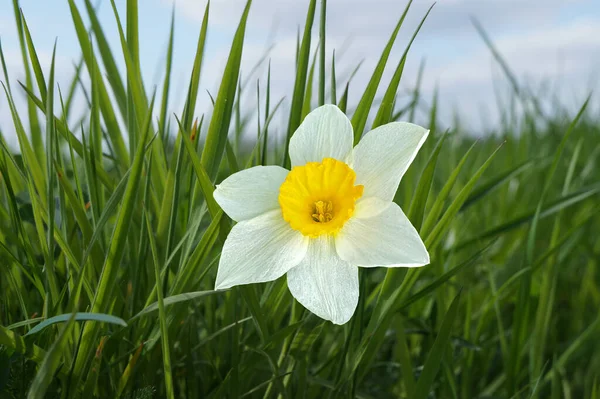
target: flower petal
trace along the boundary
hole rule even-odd
[[[414,267],[426,265],[430,262],[429,254],[418,233],[397,204],[393,203],[384,211],[375,216],[368,218],[352,217],[344,226],[336,237],[335,245],[338,255],[345,261],[363,267],[385,266],[390,267]]]
[[[388,209],[392,202],[390,201],[385,201],[377,197],[369,197],[365,198],[363,197],[356,202],[353,217],[364,219],[373,217],[378,215]]]
[[[353,143],[353,131],[351,123],[344,113],[337,107],[329,104],[317,108],[308,114],[291,138],[289,145],[289,153],[292,166],[304,165],[308,162],[320,162],[327,157],[346,162],[346,158],[351,154]]]
[[[236,221],[241,221],[250,219],[272,210],[279,209],[278,196],[280,187],[289,172],[289,171],[278,166],[256,166],[236,173],[225,179],[221,184],[217,185],[214,195],[215,200],[219,204],[226,214]]]
[[[216,289],[223,289],[238,285],[271,281],[280,277],[293,267],[299,264],[305,256],[308,245],[308,238],[291,228],[288,223],[283,220],[280,210],[276,210],[246,221],[242,221],[233,227],[226,240],[221,254],[216,281]]]
[[[288,286],[293,296],[306,308],[318,316],[339,325],[344,324],[352,317],[358,303],[359,289],[358,268],[340,259],[335,250],[333,237],[323,235],[315,239],[311,240],[306,257],[301,261],[299,265],[290,270],[287,275]]]
[[[414,124],[402,122],[396,122],[381,126],[367,133],[355,148],[353,154],[353,168],[357,175],[356,184],[364,185],[364,197],[377,197],[388,201],[392,200],[402,177],[412,162],[428,135],[429,130]]]

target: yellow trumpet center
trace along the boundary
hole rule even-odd
[[[334,234],[338,232],[354,212],[356,200],[362,196],[364,187],[360,185],[355,185],[356,173],[346,164],[331,158],[324,158],[322,162],[310,162],[302,166],[293,167],[279,190],[279,201],[284,219],[296,230],[300,231],[305,236],[316,237],[323,234]]]

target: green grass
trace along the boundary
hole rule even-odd
[[[540,113],[540,100],[520,85],[480,25],[476,27],[502,67],[524,113],[501,108],[502,122],[493,133],[475,141],[457,126],[445,132],[437,129],[437,99],[422,98],[421,73],[412,93],[405,98],[398,91],[409,48],[396,66],[386,65],[397,35],[410,37],[400,28],[410,4],[400,16],[366,88],[338,79],[335,60],[329,67],[324,58],[335,50],[326,44],[325,2],[309,1],[304,33],[298,38],[297,64],[287,109],[271,97],[270,68],[256,86],[256,101],[240,102],[249,88],[240,72],[249,2],[243,11],[212,109],[195,116],[210,8],[199,28],[196,54],[183,110],[169,117],[173,29],[172,23],[162,85],[156,94],[141,79],[138,41],[138,0],[127,0],[126,15],[117,14],[120,48],[110,48],[90,1],[81,9],[69,1],[83,61],[69,86],[59,90],[54,81],[54,58],[50,70],[42,70],[24,17],[13,1],[25,70],[25,82],[9,82],[2,48],[3,90],[15,124],[3,127],[0,157],[0,398],[161,398],[273,398],[600,398],[600,164],[600,120],[583,108],[569,117],[562,110]],[[361,298],[354,318],[338,327],[307,312],[290,296],[285,279],[218,292],[213,290],[220,249],[232,224],[213,199],[214,184],[238,169],[259,164],[288,164],[288,139],[311,107],[332,102],[349,113],[358,141],[364,131],[393,120],[414,120],[417,110],[426,107],[432,133],[402,181],[395,198],[418,229],[431,254],[431,265],[416,269],[367,269],[361,271]],[[86,115],[72,115],[73,91],[85,73],[89,101]],[[19,149],[11,152],[4,139],[10,134],[18,137]],[[24,95],[29,99],[24,109],[17,109],[12,98]],[[391,82],[382,81],[383,69],[396,67]],[[348,90],[361,94],[358,104],[348,104]],[[124,58],[127,70],[118,71],[115,59]],[[282,127],[270,122],[288,113]],[[319,37],[317,52],[310,51],[313,37]],[[256,138],[251,146],[241,136]],[[82,23],[86,12],[92,25]]]

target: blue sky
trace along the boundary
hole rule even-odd
[[[402,88],[413,87],[419,63],[425,59],[424,95],[431,96],[436,85],[440,92],[441,119],[449,124],[456,109],[477,135],[497,121],[494,85],[507,93],[508,85],[470,21],[470,17],[476,17],[488,32],[520,80],[534,86],[545,80],[553,81],[555,94],[567,105],[575,107],[596,84],[600,69],[600,2],[596,0],[440,0],[434,7],[410,53]],[[353,95],[357,96],[369,77],[389,36],[405,6],[404,0],[328,0],[328,53],[337,48],[337,67],[340,86],[344,84],[348,74],[360,60],[365,60],[354,81]],[[290,95],[293,82],[295,42],[298,26],[303,25],[308,1],[294,0],[254,0],[249,19],[242,71],[246,73],[272,43],[276,45],[269,54],[272,62],[274,98]],[[48,70],[54,40],[58,37],[57,60],[57,81],[65,87],[73,71],[73,64],[79,57],[77,41],[66,0],[55,1],[20,0],[44,69]],[[211,5],[208,41],[201,84],[202,90],[197,111],[198,115],[210,109],[209,99],[204,90],[216,91],[230,43],[244,4],[242,0],[213,0]],[[173,0],[140,0],[140,44],[144,77],[147,90],[163,80],[162,58],[166,48]],[[180,113],[206,0],[177,0],[175,7],[176,30],[172,111]],[[14,21],[11,0],[0,0],[0,37],[8,65],[11,84],[24,77]],[[415,0],[394,50],[386,76],[390,76],[412,32],[432,1]],[[102,0],[99,7],[101,20],[115,52],[120,48],[110,2]],[[13,127],[3,93],[0,97],[0,129],[10,138]],[[267,71],[263,69],[250,79],[265,81]],[[125,17],[124,0],[119,0],[121,18]],[[252,106],[253,96],[248,96],[246,106]],[[83,12],[83,1],[75,1]],[[17,105],[23,109],[22,95]]]

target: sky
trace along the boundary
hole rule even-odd
[[[600,0],[438,0],[410,50],[400,92],[405,93],[414,86],[420,63],[425,64],[422,86],[425,103],[429,102],[436,88],[439,92],[440,119],[443,124],[451,125],[456,112],[474,135],[484,134],[498,123],[498,108],[495,91],[507,96],[510,86],[472,23],[474,18],[482,25],[521,83],[533,87],[547,87],[566,106],[576,109],[593,89],[597,89],[600,67]],[[358,63],[363,62],[351,84],[350,103],[355,102],[369,79],[384,47],[406,5],[405,0],[328,0],[327,5],[327,65],[335,48],[338,86],[343,86]],[[147,91],[162,83],[171,14],[175,10],[175,39],[171,107],[173,112],[181,113],[195,51],[200,25],[206,6],[206,0],[139,0],[141,65]],[[254,86],[258,78],[263,86],[266,82],[266,63],[251,78],[246,75],[268,50],[272,71],[272,95],[275,100],[291,95],[294,78],[294,63],[297,32],[304,24],[309,1],[293,0],[254,0],[249,17],[242,64],[242,77]],[[78,44],[66,0],[20,0],[21,7],[30,29],[43,68],[48,74],[53,45],[57,40],[56,81],[63,87],[67,86],[79,57]],[[210,100],[207,92],[216,93],[233,35],[245,4],[244,0],[213,0],[210,5],[208,40],[205,54],[197,115],[210,111]],[[17,80],[25,80],[11,0],[0,0],[0,37],[13,91],[17,91]],[[391,56],[383,81],[387,82],[416,27],[433,2],[429,0],[414,0]],[[120,49],[115,20],[108,0],[98,2],[99,16],[114,52]],[[14,129],[4,94],[0,92],[0,128],[11,143],[15,144]],[[24,93],[16,93],[18,109],[25,111]],[[125,19],[124,0],[117,0],[121,19]],[[255,96],[252,92],[245,100],[245,105],[252,108]],[[314,43],[318,37],[318,22],[313,29]],[[83,14],[83,1],[75,0]],[[79,107],[85,106],[80,95]],[[122,70],[125,62],[119,60]]]

